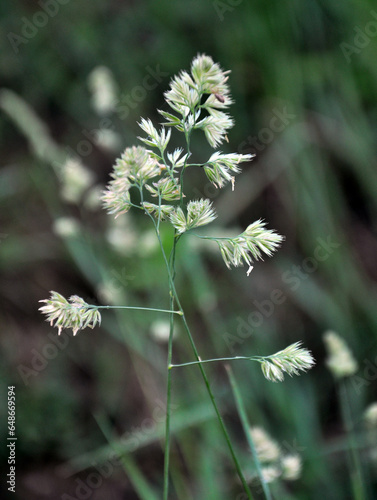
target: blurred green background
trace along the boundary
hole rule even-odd
[[[16,385],[17,407],[17,459],[16,494],[10,497],[24,500],[81,498],[120,500],[161,498],[163,459],[162,446],[166,359],[166,319],[156,314],[103,313],[103,327],[82,332],[74,339],[69,332],[59,338],[38,312],[38,302],[55,289],[66,296],[77,293],[88,302],[168,307],[167,279],[152,229],[144,215],[130,213],[115,222],[95,203],[120,151],[138,141],[140,116],[160,120],[155,108],[167,109],[162,96],[174,74],[189,67],[194,55],[205,52],[231,72],[229,83],[235,102],[230,111],[236,123],[221,151],[257,154],[236,181],[236,192],[213,190],[201,171],[192,173],[188,188],[193,197],[210,196],[219,214],[213,231],[235,234],[260,217],[287,239],[274,258],[257,264],[249,278],[243,269],[228,271],[211,245],[203,246],[187,237],[178,252],[177,285],[202,357],[273,353],[300,339],[315,355],[318,365],[307,374],[276,385],[264,379],[257,365],[232,363],[252,426],[263,426],[280,444],[284,453],[300,453],[303,461],[302,476],[295,482],[278,481],[273,487],[274,499],[353,499],[347,466],[346,441],[334,379],[324,364],[323,332],[332,328],[345,339],[359,362],[358,376],[349,379],[349,394],[368,498],[376,498],[376,442],[364,433],[362,413],[376,399],[377,357],[376,312],[377,96],[377,9],[372,1],[198,1],[26,1],[1,2],[0,115],[1,166],[0,183],[1,334],[0,339],[1,435],[6,436],[6,386]],[[172,499],[244,499],[243,494],[196,366],[174,372],[173,402]],[[254,469],[223,365],[210,365],[207,372],[247,476]],[[97,66],[107,66],[116,83],[117,101],[115,110],[100,114],[94,107],[88,77]],[[68,155],[75,155],[90,172],[83,194],[66,193],[60,167]],[[192,353],[178,322],[173,359],[180,362],[192,360]],[[212,152],[199,133],[193,140],[193,155],[202,159]],[[110,460],[108,441],[115,440],[124,454],[123,466]],[[271,306],[271,291],[280,290],[283,303]],[[2,498],[8,498],[3,475],[0,488]],[[5,464],[8,451],[3,443],[0,455]],[[180,145],[181,137],[176,135],[171,145]],[[91,475],[103,463],[100,475]],[[168,245],[171,232],[163,233]]]

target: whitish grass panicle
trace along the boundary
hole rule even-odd
[[[91,72],[88,78],[88,85],[92,94],[92,104],[95,110],[101,115],[105,115],[114,111],[115,111],[118,99],[117,95],[118,91],[117,87],[110,69],[104,66],[98,66]]]
[[[239,154],[235,153],[229,154],[222,154],[219,150],[211,155],[208,161],[204,166],[204,170],[207,177],[216,187],[221,188],[226,184],[234,179],[234,175],[240,173],[241,171],[239,164],[243,162],[249,161],[256,155],[248,154]]]
[[[261,463],[264,463],[278,460],[281,454],[281,451],[279,446],[268,434],[263,428],[259,427],[250,427],[250,432],[255,448],[256,453],[258,458]]]
[[[230,96],[230,92],[227,83],[229,71],[223,71],[219,65],[213,61],[211,57],[202,54],[194,58],[191,67],[191,74],[183,71],[171,81],[169,91],[165,92],[165,98],[168,104],[179,116],[163,111],[158,111],[167,120],[164,126],[173,126],[182,132],[188,133],[195,129],[202,129],[210,145],[215,148],[225,140],[227,132],[234,124],[233,119],[223,111],[233,102]],[[202,116],[203,110],[207,116]]]
[[[261,219],[248,226],[246,230],[238,236],[233,238],[226,238],[218,239],[214,238],[217,242],[221,252],[224,261],[229,270],[232,266],[237,267],[241,266],[245,263],[250,266],[253,261],[262,260],[263,254],[270,256],[280,245],[284,238],[274,231],[266,229],[265,224]]]
[[[263,480],[268,484],[276,481],[281,475],[281,470],[277,467],[273,465],[267,465],[269,466],[262,467],[262,471]]]
[[[75,158],[68,158],[62,168],[61,175],[62,186],[61,191],[61,195],[67,202],[76,203],[81,199],[82,195],[93,183],[94,177],[90,170],[85,167],[81,161]]]
[[[131,208],[131,204],[129,191],[132,186],[142,186],[149,180],[159,175],[161,171],[160,167],[156,159],[152,157],[148,151],[143,147],[128,147],[116,162],[113,173],[111,175],[113,179],[108,185],[106,191],[103,192],[102,199],[105,208],[109,214],[114,214],[116,217],[126,212]]]
[[[358,364],[346,343],[338,334],[332,331],[327,331],[323,336],[324,343],[328,352],[328,356],[325,363],[335,378],[341,378],[353,375],[358,371]]]
[[[297,454],[285,455],[281,460],[282,474],[282,478],[288,481],[292,481],[297,480],[301,476],[302,466],[302,461],[301,457]]]
[[[265,357],[261,363],[262,372],[267,379],[275,382],[284,381],[284,373],[286,373],[290,376],[295,375],[300,375],[300,371],[306,371],[313,367],[315,363],[314,359],[310,351],[300,347],[302,342],[297,342],[270,356]]]
[[[277,442],[261,427],[252,427],[249,432],[254,445],[258,460],[262,466],[262,475],[265,482],[270,483],[280,479],[288,481],[292,481],[296,480],[300,477],[302,469],[302,460],[299,454],[289,454],[285,455]],[[256,479],[254,475],[252,479]]]
[[[68,301],[60,294],[54,291],[51,291],[51,298],[39,301],[48,304],[39,308],[40,311],[47,316],[47,320],[58,329],[59,336],[63,328],[72,329],[75,336],[78,331],[89,327],[93,329],[96,325],[101,323],[101,316],[99,311],[88,304],[81,298],[76,295],[71,296]]]
[[[370,429],[372,429],[377,430],[377,402],[374,402],[368,406],[364,412],[363,417],[366,426]]]
[[[191,229],[211,223],[217,216],[212,206],[211,202],[207,199],[201,199],[201,200],[189,202],[187,206],[187,215],[184,214],[183,210],[179,207],[170,214],[170,220],[172,224],[176,229],[179,235]]]

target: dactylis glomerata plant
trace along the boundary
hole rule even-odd
[[[201,360],[188,324],[175,284],[175,261],[177,246],[185,234],[216,241],[227,268],[248,265],[247,275],[252,269],[252,263],[273,254],[284,238],[274,231],[266,228],[266,224],[261,220],[251,223],[239,236],[226,238],[210,237],[191,233],[194,229],[211,223],[216,217],[215,209],[209,199],[187,200],[184,193],[184,182],[189,168],[202,168],[210,182],[220,189],[230,183],[234,190],[235,176],[241,172],[241,164],[252,159],[252,154],[224,153],[217,150],[206,160],[192,163],[190,147],[192,132],[201,129],[211,147],[216,148],[226,140],[228,131],[234,124],[233,119],[225,112],[232,102],[228,85],[228,71],[224,71],[207,55],[198,55],[192,62],[190,73],[183,71],[170,82],[170,89],[163,95],[171,111],[159,111],[165,121],[159,130],[149,119],[141,119],[140,126],[145,135],[139,139],[146,145],[127,148],[115,164],[111,179],[102,197],[105,209],[117,218],[132,208],[145,212],[150,219],[158,239],[167,272],[169,286],[170,310],[158,310],[170,314],[170,332],[167,357],[167,401],[164,476],[164,499],[168,499],[171,401],[171,384],[173,368],[194,363],[198,365],[237,471],[248,497],[252,496],[241,469],[229,436],[220,414],[203,366],[207,362],[220,360]],[[56,292],[52,292],[51,298],[43,301],[47,304],[40,308],[50,322],[59,329],[72,328],[75,335],[78,330],[99,325],[101,318],[99,309],[107,306],[96,306],[85,303],[80,297],[72,296],[68,301]],[[314,362],[310,352],[302,348],[299,342],[271,356],[224,358],[229,360],[244,359],[260,362],[264,377],[275,382],[283,380],[284,373],[292,375],[311,368]],[[179,315],[192,348],[195,361],[176,365],[172,365],[174,315]],[[161,224],[171,224],[174,229],[171,253],[167,254],[161,242],[160,231]],[[186,147],[168,151],[172,129],[183,133]],[[140,199],[139,205],[133,202],[132,192],[138,192]],[[133,309],[130,305],[121,307]]]

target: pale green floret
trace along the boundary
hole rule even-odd
[[[265,463],[275,461],[279,459],[281,455],[281,451],[279,446],[269,435],[263,428],[259,427],[251,427],[250,430],[251,437],[254,443],[255,448],[258,458],[261,463]]]
[[[300,371],[306,371],[314,366],[315,362],[313,357],[309,351],[300,347],[302,342],[297,342],[270,356],[265,357],[261,364],[262,371],[265,377],[269,380],[276,382],[284,380],[284,373],[286,373],[290,376],[295,375],[300,375]]]
[[[284,238],[274,231],[265,228],[265,224],[261,219],[248,226],[246,230],[238,236],[233,238],[228,238],[218,239],[214,238],[218,244],[224,261],[228,268],[241,266],[245,263],[250,266],[253,261],[262,259],[263,253],[270,256],[277,250]]]
[[[131,207],[131,204],[129,190],[132,186],[127,177],[121,178],[116,178],[109,183],[106,191],[104,191],[101,198],[103,202],[105,208],[109,214],[115,214],[115,218],[122,214],[128,212]]]
[[[266,483],[271,483],[277,480],[281,475],[281,471],[278,467],[271,465],[262,468],[262,474],[263,478]]]
[[[143,184],[150,179],[160,175],[160,168],[157,162],[143,146],[133,146],[126,149],[119,160],[117,159],[112,176],[115,178],[126,177],[133,183],[139,183]]]
[[[163,125],[176,127],[179,131],[187,133],[196,127],[203,130],[210,145],[215,147],[226,139],[227,132],[234,124],[233,119],[221,110],[226,108],[233,102],[230,97],[227,83],[229,71],[224,72],[208,55],[198,55],[193,61],[191,67],[191,75],[184,70],[170,82],[170,91],[165,92],[164,96],[167,103],[180,117],[165,111],[159,111],[163,117],[167,120]],[[200,118],[203,109],[208,116]]]
[[[207,139],[208,143],[214,148],[221,144],[224,140],[229,129],[233,127],[234,123],[233,119],[228,115],[220,111],[211,110],[210,115],[195,123],[194,128],[203,130]]]
[[[185,164],[186,160],[188,156],[188,153],[187,153],[183,155],[182,156],[183,150],[182,148],[176,148],[173,153],[167,153],[167,157],[171,164],[172,169],[174,172],[176,168],[182,168]]]
[[[141,123],[138,123],[142,130],[148,134],[148,138],[137,137],[142,141],[149,146],[158,148],[162,152],[165,150],[170,139],[171,132],[170,128],[167,133],[164,127],[162,127],[160,132],[157,131],[153,125],[150,119],[146,119],[142,118]]]
[[[178,179],[173,179],[169,177],[162,177],[159,181],[155,182],[151,186],[147,184],[145,186],[148,191],[153,195],[151,196],[157,197],[161,196],[162,199],[169,201],[179,200],[181,196],[181,187]]]
[[[284,455],[281,448],[277,442],[271,438],[269,434],[261,427],[252,427],[249,432],[254,445],[257,457],[262,466],[262,473],[264,481],[268,483],[275,481],[279,478],[286,481],[292,481],[296,480],[300,477],[302,469],[302,458],[297,454],[290,454]],[[259,480],[255,472],[250,478],[254,481]]]
[[[249,161],[256,155],[248,154],[247,155],[234,153],[230,154],[223,154],[219,151],[212,154],[212,155],[204,166],[204,170],[208,179],[218,188],[222,188],[227,183],[231,181],[235,174],[242,172],[238,165],[243,162]]]
[[[58,332],[59,336],[63,328],[72,328],[74,336],[80,330],[89,327],[93,329],[96,325],[101,323],[101,316],[99,311],[94,307],[89,305],[80,297],[75,295],[70,297],[68,302],[60,293],[51,291],[51,298],[39,301],[48,304],[39,308],[39,310],[47,316],[47,321],[49,321],[52,326],[58,327]]]
[[[302,460],[300,456],[296,454],[297,455],[287,455],[283,457],[281,461],[282,473],[282,478],[287,481],[292,481],[296,480],[300,477],[302,469]]]
[[[181,234],[193,228],[208,224],[214,220],[217,216],[212,206],[211,202],[207,199],[201,199],[201,200],[189,202],[187,206],[187,214],[186,217],[182,209],[178,207],[170,216],[170,221],[177,230],[178,233]]]
[[[85,167],[81,161],[74,158],[68,158],[61,170],[61,177],[62,185],[61,194],[64,200],[71,203],[77,203],[83,194],[93,182],[94,178],[93,174]]]
[[[377,402],[374,402],[368,406],[364,412],[363,418],[365,423],[368,428],[373,429],[377,429]]]
[[[144,209],[150,214],[154,215],[157,217],[159,213],[160,215],[160,219],[162,220],[166,220],[173,211],[174,213],[174,206],[168,205],[161,205],[159,206],[152,203],[146,202],[144,202],[143,205]]]
[[[156,159],[143,147],[128,147],[116,162],[112,176],[113,180],[109,182],[107,189],[103,192],[102,199],[105,209],[111,214],[115,214],[116,217],[126,212],[131,208],[131,204],[129,192],[130,188],[135,185],[142,185],[149,180],[159,175],[161,171],[160,167]]]
[[[105,115],[111,112],[115,111],[116,107],[118,90],[112,73],[109,68],[102,66],[98,66],[92,70],[88,77],[88,83],[92,96],[92,105],[98,114]]]
[[[218,63],[214,63],[211,57],[203,54],[201,54],[194,58],[191,67],[191,74],[196,85],[201,89],[203,93],[221,95],[225,100],[224,104],[220,100],[216,99],[216,107],[220,108],[222,104],[228,105],[232,103],[232,102],[229,96],[229,88],[226,83],[228,79],[228,75],[231,71],[223,71]]]
[[[346,343],[339,335],[332,331],[329,331],[324,334],[323,338],[329,355],[326,361],[326,364],[329,369],[336,378],[341,378],[353,375],[358,371],[358,364]]]

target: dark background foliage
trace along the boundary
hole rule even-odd
[[[1,90],[0,137],[1,151],[0,190],[1,325],[1,406],[0,433],[6,437],[6,386],[15,384],[17,397],[17,493],[10,498],[45,499],[79,498],[108,499],[158,498],[161,489],[166,343],[152,335],[159,316],[133,313],[104,314],[103,327],[59,339],[37,311],[39,301],[54,289],[67,296],[77,293],[90,303],[106,303],[106,298],[126,304],[166,307],[168,303],[166,274],[146,218],[135,213],[116,226],[123,250],[108,240],[114,222],[99,209],[94,210],[84,198],[78,205],[66,203],[60,196],[60,180],[51,162],[51,140],[64,154],[75,153],[93,173],[96,185],[104,185],[120,150],[137,142],[140,116],[156,120],[171,76],[188,67],[196,53],[207,53],[225,69],[231,69],[230,84],[235,103],[230,110],[237,123],[221,150],[256,153],[256,158],[238,178],[235,193],[214,191],[201,173],[193,171],[188,188],[193,197],[209,196],[219,213],[217,225],[232,234],[260,217],[287,238],[275,258],[258,264],[248,279],[243,269],[228,271],[216,252],[187,240],[179,250],[177,282],[202,357],[272,353],[299,339],[316,355],[317,366],[306,375],[278,384],[267,383],[256,366],[233,363],[252,425],[264,426],[287,452],[298,451],[303,457],[303,475],[297,482],[276,486],[276,499],[352,498],[347,469],[345,438],[334,380],[324,364],[323,331],[333,329],[347,341],[359,363],[359,373],[349,381],[349,395],[370,499],[377,478],[363,432],[362,411],[375,400],[376,356],[376,221],[377,180],[376,157],[376,102],[377,10],[370,1],[198,1],[32,1],[1,2],[0,72],[2,89],[11,89],[29,105],[45,125],[41,128]],[[175,372],[171,498],[239,499],[243,497],[196,366]],[[121,137],[117,150],[103,150],[90,139],[105,124],[92,108],[87,81],[90,72],[100,64],[109,67],[119,88],[118,110],[105,123]],[[246,472],[253,469],[223,365],[211,365],[208,373]],[[72,216],[81,227],[78,233],[63,236],[53,229],[55,219]],[[182,362],[193,358],[183,332],[177,335],[174,358]],[[123,466],[109,464],[108,440],[123,444]],[[193,142],[193,154],[202,158],[211,152],[199,133]],[[155,90],[145,90],[143,83],[150,72],[158,74]],[[103,462],[108,463],[99,476],[89,476]],[[271,303],[273,290],[280,295],[280,304]],[[2,471],[1,494],[6,497],[5,475]],[[8,451],[3,443],[0,456],[6,462]]]

